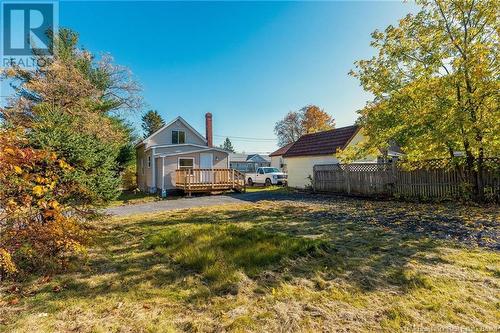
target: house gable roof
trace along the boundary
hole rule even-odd
[[[229,154],[230,158],[230,161],[233,162],[246,162],[248,157],[248,155],[246,154],[235,153],[231,153]]]
[[[270,157],[275,156],[281,156],[285,154],[294,143],[290,143],[269,154]]]
[[[265,162],[269,162],[269,161],[265,159],[266,158],[259,154],[252,154],[247,157],[247,161],[251,161],[259,163]]]
[[[344,149],[359,130],[359,126],[354,125],[321,132],[304,135],[290,147],[283,157],[315,156],[313,155],[326,155],[335,154],[338,149]]]
[[[243,162],[260,163],[265,162],[269,162],[265,157],[259,154],[246,154],[236,153],[232,153],[231,152],[230,157],[231,162],[238,162],[242,163]]]
[[[180,116],[178,116],[170,122],[166,124],[146,138],[139,142],[136,146],[137,147],[143,144],[148,142],[148,140],[149,140],[176,122],[179,121],[184,125],[198,137],[204,142],[207,142],[206,138],[202,135],[196,130],[185,120]]]

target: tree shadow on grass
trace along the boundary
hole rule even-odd
[[[334,207],[319,205],[289,203],[273,204],[266,203],[256,207],[230,209],[226,207],[211,209],[172,212],[138,219],[125,218],[104,226],[85,265],[57,279],[62,291],[52,292],[53,284],[37,292],[45,295],[30,306],[35,311],[47,311],[52,302],[79,299],[90,301],[98,297],[117,296],[144,293],[144,300],[155,293],[184,302],[206,302],[212,297],[238,293],[247,287],[244,281],[251,280],[251,292],[268,292],[281,284],[303,279],[313,281],[320,275],[322,281],[327,283],[341,278],[353,288],[366,292],[389,288],[403,293],[415,288],[429,288],[426,278],[407,269],[409,261],[418,261],[430,266],[444,263],[438,256],[438,247],[443,244],[431,233],[417,232],[403,225],[418,217],[417,213],[407,211],[407,206],[399,206],[393,210],[379,211],[371,208],[369,203],[342,202]],[[324,288],[317,284],[314,288]]]
[[[363,290],[374,290],[391,286],[404,288],[410,282],[404,275],[405,265],[418,254],[433,252],[437,244],[433,239],[407,234],[401,234],[386,227],[349,218],[342,212],[325,217],[321,211],[307,211],[304,207],[290,206],[277,207],[264,210],[224,210],[181,212],[125,224],[116,224],[100,237],[100,254],[90,260],[87,271],[80,271],[76,280],[72,278],[65,282],[69,297],[92,297],[132,290],[146,281],[156,288],[167,286],[175,291],[190,287],[185,282],[193,277],[199,281],[188,298],[222,295],[226,293],[236,293],[243,276],[250,277],[260,289],[272,288],[280,284],[282,272],[286,272],[286,279],[311,278],[321,272],[323,279],[332,280],[339,277],[345,277],[356,287]],[[97,276],[99,282],[88,282]],[[54,296],[63,298],[64,292]]]

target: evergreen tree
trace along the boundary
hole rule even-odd
[[[19,128],[28,140],[27,145],[39,150],[53,152],[70,164],[71,170],[68,176],[80,190],[76,196],[73,192],[71,198],[67,198],[73,205],[89,207],[104,204],[117,196],[120,182],[120,173],[133,157],[131,153],[133,136],[130,128],[118,116],[120,109],[138,110],[142,100],[137,94],[138,88],[129,75],[128,70],[113,64],[108,56],[96,61],[91,53],[77,47],[78,35],[70,30],[61,29],[52,42],[59,47],[55,57],[45,60],[46,66],[40,66],[34,71],[28,71],[18,67],[9,67],[4,74],[5,78],[12,80],[17,93],[7,106],[0,109],[1,117],[10,128]]]
[[[221,146],[221,148],[229,152],[235,153],[235,150],[232,144],[232,143],[229,138],[226,138],[224,142]]]
[[[155,132],[165,125],[165,122],[159,113],[155,110],[149,110],[142,118],[142,128],[144,132],[144,137],[148,137]]]

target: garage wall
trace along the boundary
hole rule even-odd
[[[362,134],[362,130],[361,130],[356,133],[356,134],[351,140],[347,146],[346,149],[352,147],[354,147],[360,143],[366,140],[366,137]],[[358,160],[351,162],[354,163],[377,163],[377,156],[375,155],[367,155],[362,158]]]
[[[274,167],[279,169],[283,171],[284,172],[286,172],[286,166],[282,157],[283,156],[271,156],[271,167]],[[282,166],[283,163],[283,168]]]
[[[308,178],[308,176],[313,177],[313,169],[314,165],[328,164],[332,164],[339,163],[339,160],[332,155],[325,155],[323,156],[318,156],[296,157],[285,158],[284,161],[286,165],[288,173],[288,186],[302,189],[307,187],[311,185],[311,181]]]

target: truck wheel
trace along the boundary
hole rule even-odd
[[[266,178],[265,182],[265,186],[267,187],[272,185],[271,179],[270,178]]]
[[[248,184],[249,186],[253,186],[253,182],[252,178],[248,178]]]

